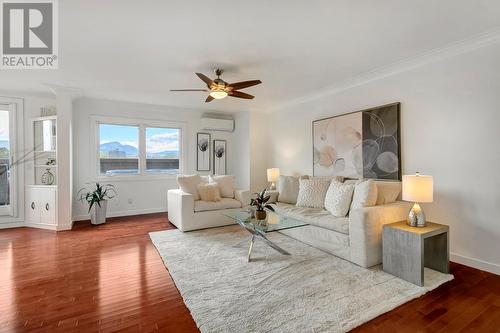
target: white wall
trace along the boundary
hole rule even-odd
[[[235,123],[235,128],[233,140],[233,146],[238,148],[232,150],[231,161],[232,167],[236,180],[236,186],[239,188],[250,189],[250,139],[249,141],[250,133],[250,112],[246,111],[242,111],[234,115]]]
[[[186,127],[187,152],[186,169],[188,173],[196,173],[196,133],[199,131],[208,132],[201,129],[201,118],[204,113],[201,111],[153,105],[83,98],[75,101],[73,109],[74,113],[73,121],[74,139],[74,188],[75,194],[86,182],[95,182],[96,166],[92,163],[91,155],[94,150],[93,143],[95,139],[90,136],[91,116],[119,117],[169,121],[185,123]],[[147,180],[143,179],[120,181],[109,179],[108,183],[114,184],[118,193],[118,197],[110,201],[108,207],[110,216],[117,216],[166,211],[167,207],[167,190],[177,188],[175,177],[164,179]],[[234,162],[248,150],[244,143],[248,141],[248,122],[247,117],[234,114],[236,131],[234,133],[211,131],[212,139],[227,139],[227,174],[236,174],[238,184],[247,184],[249,179],[248,170],[240,169],[238,162]],[[87,218],[87,210],[85,205],[74,201],[73,214],[75,219],[82,219]],[[231,114],[221,114],[225,117],[231,117]]]
[[[267,166],[279,166],[283,173],[312,174],[312,159],[311,124],[312,120],[398,101],[402,102],[402,163],[404,175],[417,171],[434,176],[435,188],[434,202],[424,206],[429,220],[450,225],[452,260],[500,273],[500,137],[500,45],[496,44],[428,64],[417,68],[280,110],[269,111],[269,120],[273,128],[269,133],[271,144]]]
[[[259,192],[270,185],[267,180],[267,176],[266,167],[274,167],[273,163],[269,163],[269,141],[268,143],[269,136],[269,131],[273,129],[273,124],[269,124],[269,116],[262,112],[252,112],[250,119],[250,141],[251,145],[249,158],[251,162],[250,178],[251,188],[252,192]]]

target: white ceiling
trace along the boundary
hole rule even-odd
[[[315,92],[361,74],[451,43],[463,40],[500,26],[500,0],[425,0],[263,1],[188,1],[60,0],[60,68],[56,70],[0,71],[0,89],[41,93],[47,90],[43,85],[47,83],[82,88],[85,95],[92,97],[125,100],[211,110],[237,111],[244,109],[265,109]],[[168,89],[189,88],[204,88],[203,84],[193,73],[199,70],[212,78],[211,69],[219,66],[226,70],[223,79],[230,82],[255,79],[261,79],[264,84],[244,90],[256,96],[255,100],[226,99],[205,104],[203,92],[171,93]]]

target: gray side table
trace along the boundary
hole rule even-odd
[[[405,221],[383,225],[383,270],[388,273],[420,286],[424,286],[424,266],[445,273],[449,273],[449,227],[445,225],[429,222],[423,227],[412,227],[407,225]]]

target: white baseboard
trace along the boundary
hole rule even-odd
[[[113,217],[132,216],[135,215],[147,214],[158,213],[167,212],[167,210],[164,206],[160,208],[142,209],[137,210],[115,211],[116,212],[110,211],[106,214],[108,218]],[[91,219],[89,214],[84,214],[86,215],[78,215],[73,217],[73,221],[78,221],[87,220]]]
[[[454,253],[450,253],[450,259],[451,261],[478,269],[482,270],[495,274],[500,275],[500,265],[494,263],[483,261],[479,259],[477,259],[471,258]]]
[[[0,223],[0,229],[14,228],[19,227],[24,227],[25,225],[26,224],[22,221],[17,221],[13,222],[5,222]]]
[[[50,230],[57,230],[57,226],[52,224],[33,223],[28,221],[27,220],[24,224],[24,226],[32,228],[36,228]]]

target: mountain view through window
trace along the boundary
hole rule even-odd
[[[179,167],[179,144],[180,130],[175,128],[144,127],[144,132],[145,151],[141,151],[139,143],[139,138],[141,131],[139,126],[104,124],[100,124],[99,129],[100,145],[99,149],[100,153],[100,173],[105,175],[124,174],[136,174],[140,173],[139,158],[144,158],[146,163],[144,172],[149,173],[178,173]]]

